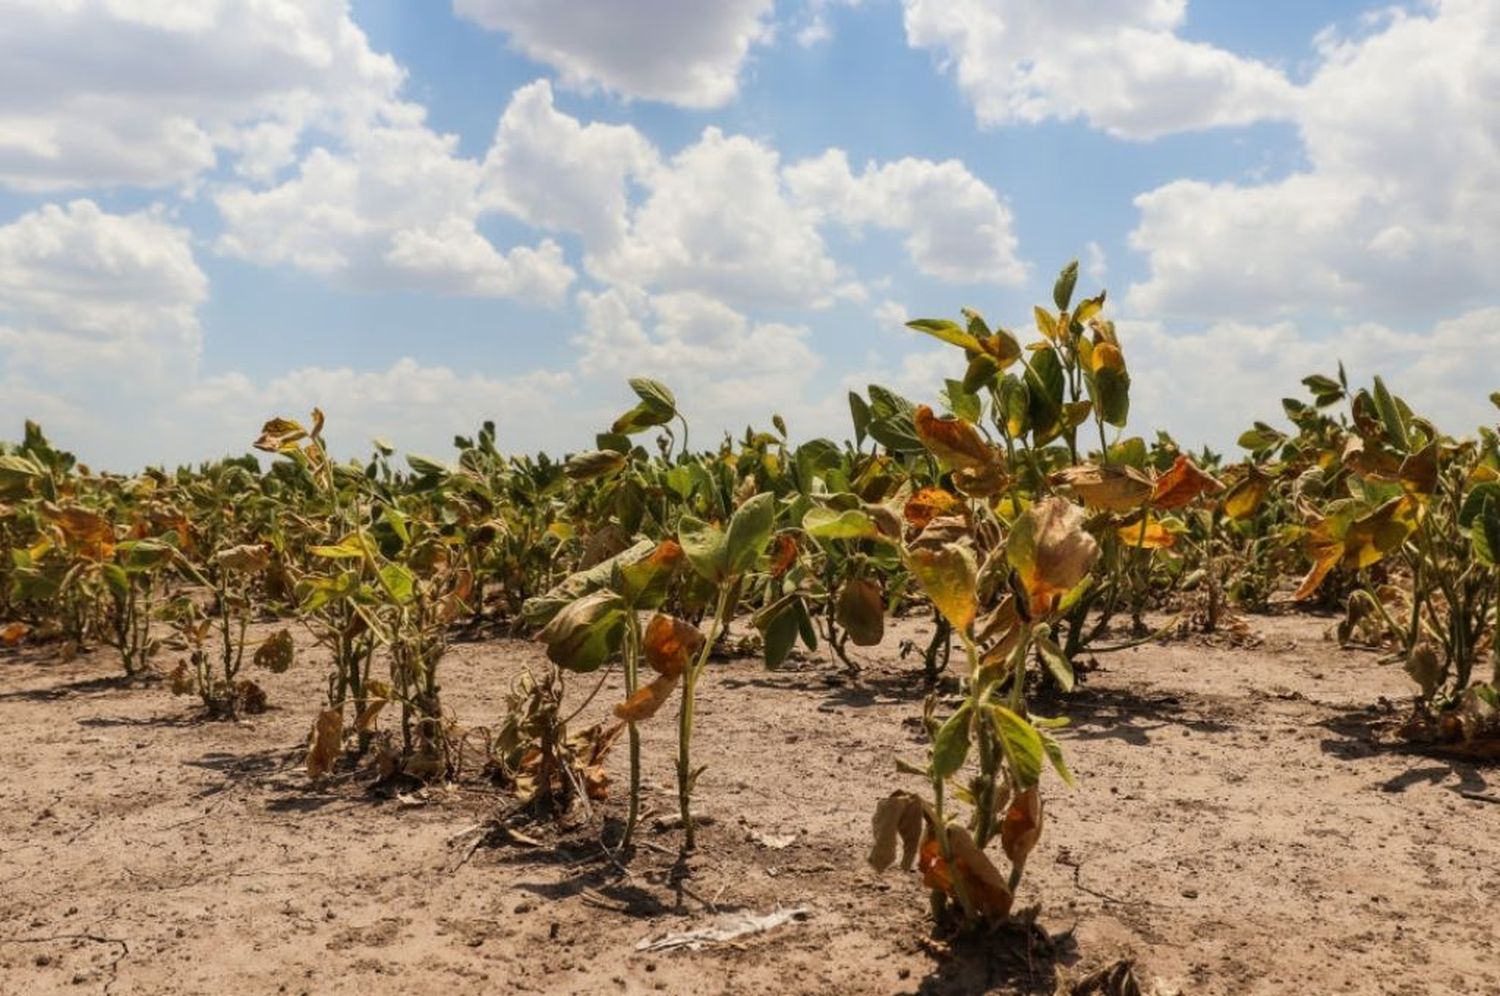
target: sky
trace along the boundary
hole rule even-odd
[[[700,445],[782,415],[795,438],[850,436],[846,392],[876,382],[930,404],[963,355],[902,327],[909,317],[954,317],[967,306],[1026,336],[1060,266],[1079,258],[1081,293],[1106,288],[1133,379],[1132,434],[1167,429],[1185,444],[1225,448],[1256,418],[1274,421],[1303,376],[1345,364],[1357,384],[1376,375],[1456,435],[1497,417],[1485,396],[1500,387],[1500,68],[1500,0],[1371,3],[1333,0],[143,0],[0,0],[0,438],[17,439],[27,418],[96,467],[121,470],[243,453],[265,418],[323,409],[335,451],[360,455],[375,437],[438,458],[489,418],[505,451],[579,451],[634,401],[625,380],[650,375],[672,387]]]

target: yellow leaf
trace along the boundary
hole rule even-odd
[[[973,555],[967,547],[956,543],[949,543],[935,548],[924,547],[911,549],[908,553],[908,565],[930,600],[956,630],[966,632],[974,620],[977,611],[976,594],[978,569]]]

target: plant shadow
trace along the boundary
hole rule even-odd
[[[1184,729],[1199,733],[1211,734],[1229,732],[1237,725],[1211,713],[1212,706],[1204,703],[1190,703],[1181,695],[1148,696],[1130,689],[1096,690],[1082,687],[1067,700],[1066,707],[1070,721],[1070,739],[1087,741],[1113,739],[1131,746],[1145,746],[1151,742],[1151,732],[1164,729]]]

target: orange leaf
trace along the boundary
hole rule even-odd
[[[783,577],[795,564],[798,553],[798,545],[793,535],[789,533],[780,533],[775,537],[773,549],[770,556],[770,572],[773,577],[778,578]]]
[[[652,617],[643,636],[643,647],[648,664],[661,675],[673,678],[680,676],[687,666],[689,661],[703,646],[704,638],[700,631],[689,623],[665,614],[659,613]]]
[[[962,502],[957,496],[939,487],[929,486],[919,490],[908,499],[903,509],[903,515],[907,523],[913,528],[919,530],[923,529],[935,518],[961,512]]]
[[[1171,468],[1156,481],[1150,504],[1157,509],[1173,509],[1185,506],[1201,495],[1221,491],[1223,486],[1213,477],[1203,471],[1185,454],[1179,454]]]
[[[997,453],[980,435],[973,425],[961,419],[937,417],[929,406],[921,405],[915,409],[914,424],[921,442],[935,455],[953,467],[963,469],[985,469],[997,463]]]
[[[16,646],[26,636],[30,629],[25,623],[17,622],[12,622],[0,628],[0,646],[11,647]]]
[[[648,684],[640,688],[623,702],[615,706],[614,713],[616,717],[627,722],[639,722],[651,718],[669,698],[680,679],[680,673],[672,675],[661,675]]]

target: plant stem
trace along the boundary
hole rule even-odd
[[[679,736],[677,773],[680,815],[685,834],[684,848],[691,851],[696,845],[695,827],[690,807],[692,784],[690,748],[693,731],[696,686],[698,678],[707,664],[708,658],[722,628],[729,606],[731,591],[738,586],[732,581],[727,579],[720,583],[716,607],[710,628],[697,660],[690,665],[686,672],[679,714]]]

